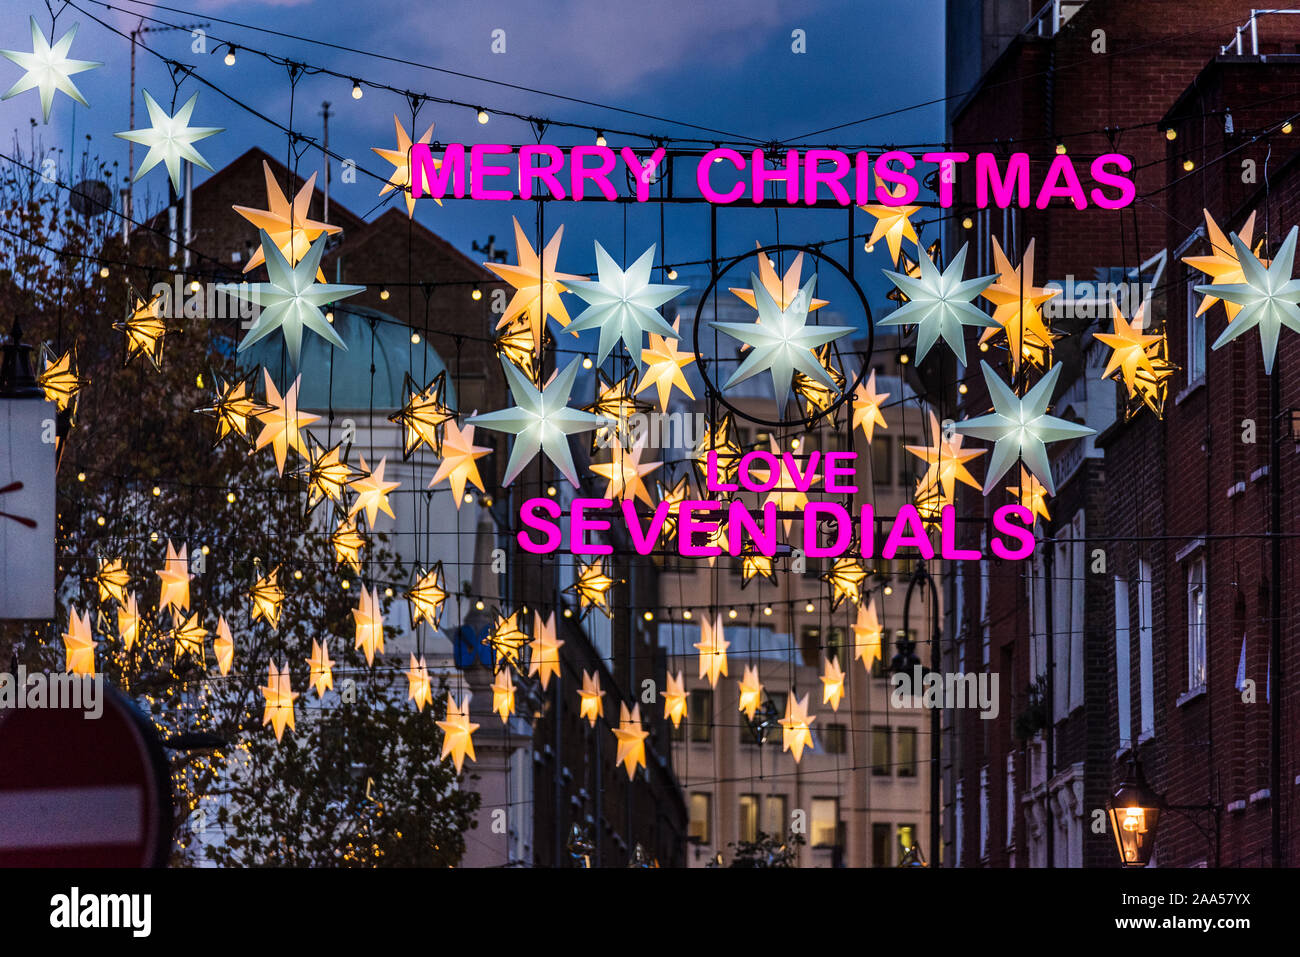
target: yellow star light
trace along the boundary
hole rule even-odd
[[[778,277],[775,270],[775,264],[771,258],[760,251],[756,256],[759,268],[758,278],[762,286],[776,303],[780,310],[787,310],[802,287],[802,276],[803,252],[797,253],[783,277]],[[757,305],[752,287],[729,288],[729,291],[746,303],[750,308],[757,309]],[[809,313],[827,304],[827,300],[811,298],[808,308]],[[761,244],[755,244],[761,251]]]
[[[584,280],[589,277],[556,272],[556,265],[564,226],[559,227],[547,243],[539,258],[524,233],[517,219],[513,219],[518,264],[514,266],[498,263],[488,262],[483,265],[509,283],[516,291],[498,323],[497,328],[509,327],[521,316],[527,321],[534,343],[541,344],[547,316],[553,317],[564,328],[571,320],[560,294],[567,291],[564,280]]]
[[[465,758],[476,761],[471,734],[481,726],[469,720],[470,693],[466,692],[462,704],[458,705],[449,692],[446,709],[446,719],[435,722],[444,734],[442,750],[440,760],[451,754],[458,775],[461,771]]]
[[[217,625],[213,646],[220,674],[224,676],[229,673],[233,663],[234,644],[232,635],[224,616],[220,616]]]
[[[199,613],[196,612],[181,621],[178,615],[178,622],[173,628],[170,636],[173,642],[173,661],[186,653],[197,659],[200,665],[206,665],[204,641],[208,633],[201,622]]]
[[[158,609],[169,608],[175,612],[188,610],[190,605],[190,596],[189,585],[193,576],[189,573],[189,566],[187,554],[187,545],[183,544],[178,552],[169,539],[167,543],[167,551],[164,568],[156,572],[161,582],[161,590]]]
[[[272,658],[269,664],[267,685],[260,689],[265,699],[262,725],[272,724],[277,742],[280,742],[285,728],[295,730],[295,713],[294,702],[299,694],[292,691],[287,663],[281,669]]]
[[[483,643],[489,645],[494,654],[494,666],[501,670],[503,662],[517,668],[521,667],[520,657],[522,649],[528,642],[528,637],[520,626],[518,611],[508,616],[497,615],[493,626],[488,635],[483,639]]]
[[[612,610],[609,604],[608,592],[617,582],[605,573],[603,559],[598,557],[589,563],[579,562],[579,569],[574,584],[564,590],[578,595],[580,612],[585,613],[588,608],[597,608],[608,617],[612,617]]]
[[[440,560],[427,571],[417,573],[417,581],[404,595],[409,604],[412,624],[412,628],[416,628],[423,619],[435,632],[439,626],[441,611],[448,595],[445,589],[443,565]]]
[[[366,475],[351,482],[349,487],[359,494],[349,510],[349,517],[364,509],[367,520],[367,526],[372,529],[378,514],[381,510],[391,518],[396,518],[388,501],[388,494],[400,486],[400,482],[395,481],[391,482],[385,481],[386,456],[381,458],[377,466]],[[366,462],[363,455],[360,460],[362,472],[367,471]]]
[[[888,425],[881,411],[882,403],[890,397],[890,393],[876,392],[876,373],[873,368],[866,383],[860,383],[855,390],[852,402],[852,429],[861,428],[869,444],[873,441],[875,426],[886,429]]]
[[[98,587],[99,601],[103,602],[111,598],[117,601],[120,605],[124,603],[126,598],[126,589],[130,581],[130,575],[121,557],[101,562],[94,580]]]
[[[368,590],[362,587],[358,607],[352,611],[355,623],[355,647],[363,649],[368,665],[373,665],[375,653],[384,651],[383,614],[377,588],[372,588]]]
[[[406,675],[408,682],[408,698],[414,700],[417,706],[417,711],[422,713],[422,709],[426,704],[432,705],[433,701],[430,677],[425,657],[421,656],[418,661],[413,653],[410,656],[410,663]]]
[[[1112,300],[1110,304],[1113,315],[1113,334],[1094,333],[1094,338],[1112,349],[1106,368],[1102,375],[1103,379],[1111,377],[1113,373],[1119,373],[1115,378],[1123,383],[1131,398],[1136,393],[1135,380],[1140,370],[1154,378],[1155,371],[1148,353],[1151,346],[1160,342],[1162,336],[1143,334],[1141,330],[1146,324],[1143,315],[1145,304],[1138,309],[1131,322],[1124,317],[1118,305]]]
[[[720,613],[711,624],[706,615],[701,624],[701,640],[693,645],[699,652],[699,678],[708,678],[711,687],[716,687],[719,676],[727,676],[727,650],[730,644],[726,639]]]
[[[634,371],[620,379],[610,380],[602,370],[598,370],[598,395],[593,403],[583,407],[584,411],[603,417],[608,422],[595,428],[592,443],[593,452],[603,447],[630,442],[633,428],[632,417],[651,410],[650,404],[635,398],[634,381]]]
[[[139,638],[141,620],[135,595],[127,592],[125,601],[118,610],[117,614],[118,632],[126,651],[130,652],[135,642]]]
[[[198,413],[209,415],[217,419],[217,444],[230,434],[234,434],[246,440],[251,440],[248,430],[250,420],[270,411],[270,407],[263,404],[253,397],[252,379],[255,371],[242,378],[225,380],[218,374],[212,375],[215,381],[214,394],[211,407],[196,409]]]
[[[587,672],[584,668],[582,688],[578,692],[580,699],[580,718],[587,718],[590,726],[594,727],[598,719],[603,717],[603,694],[600,686],[599,675],[595,672]]]
[[[1139,369],[1135,377],[1135,389],[1129,400],[1138,399],[1156,415],[1162,418],[1164,404],[1167,397],[1169,381],[1178,367],[1167,360],[1168,341],[1164,335],[1158,335],[1158,342],[1148,347],[1147,354],[1152,366],[1152,373]]]
[[[492,687],[493,695],[493,711],[498,713],[503,723],[508,723],[515,706],[515,686],[509,669],[502,669],[496,673]]]
[[[852,628],[854,636],[855,659],[862,660],[866,670],[870,674],[875,663],[881,658],[883,641],[883,629],[878,618],[873,596],[865,605],[859,605],[856,620]]]
[[[250,589],[249,597],[253,604],[253,609],[249,619],[253,622],[263,618],[273,630],[277,630],[285,594],[278,582],[279,565],[271,571],[257,580]]]
[[[1183,257],[1183,262],[1210,277],[1212,285],[1244,284],[1247,280],[1232,242],[1227,238],[1206,208],[1204,213],[1212,255]],[[1244,246],[1251,248],[1255,216],[1252,212],[1243,227],[1237,234]],[[1206,312],[1220,299],[1206,293],[1197,311],[1198,316]],[[1224,308],[1229,321],[1234,319],[1243,306],[1223,299]],[[1269,261],[1261,260],[1262,265],[1267,266]]]
[[[326,641],[313,639],[311,655],[305,660],[309,667],[308,683],[316,692],[318,699],[323,699],[324,693],[333,688],[333,680],[332,669],[334,662],[328,652]]]
[[[534,335],[526,318],[515,322],[503,330],[493,341],[498,356],[509,362],[531,381],[536,384],[539,380],[539,357],[541,350],[540,340]]]
[[[560,676],[561,666],[559,650],[565,642],[556,638],[556,625],[554,612],[544,621],[538,612],[534,612],[534,638],[529,644],[532,653],[530,658],[529,675],[539,675],[543,690],[547,689],[551,675]]]
[[[1060,291],[1033,285],[1034,255],[1034,240],[1030,240],[1020,265],[1013,268],[994,236],[993,247],[998,279],[979,294],[996,306],[992,317],[999,326],[983,328],[979,342],[986,343],[999,333],[1005,333],[1013,372],[1017,370],[1022,359],[1028,359],[1036,365],[1042,364],[1053,341],[1052,334],[1043,321],[1041,306]]]
[[[48,123],[55,92],[62,92],[84,106],[90,107],[71,78],[72,75],[103,66],[100,62],[70,59],[67,55],[80,24],[75,24],[52,45],[46,37],[34,18],[30,17],[32,52],[4,50],[0,53],[26,71],[0,99],[7,99],[20,93],[35,89],[39,91],[44,123]]]
[[[648,332],[649,347],[642,350],[642,359],[645,367],[635,391],[638,395],[652,386],[656,388],[661,411],[667,412],[672,388],[677,387],[690,399],[696,398],[683,372],[686,366],[695,361],[695,353],[678,350],[679,339],[666,337],[653,332]],[[680,319],[679,315],[673,322],[673,331],[679,331]]]
[[[308,494],[307,509],[309,513],[325,499],[342,504],[345,491],[359,472],[343,460],[343,446],[341,442],[327,450],[313,435],[309,434],[306,460],[302,469],[302,474],[306,481]]]
[[[63,635],[65,650],[65,671],[76,674],[91,675],[95,674],[95,642],[89,619],[88,613],[79,613],[76,608],[70,606],[69,613],[68,631]]]
[[[730,412],[720,416],[717,422],[707,425],[691,456],[699,472],[702,487],[707,477],[708,461],[708,454],[711,450],[716,453],[716,478],[722,482],[734,483],[742,453],[737,440]]]
[[[783,751],[792,751],[794,759],[798,764],[805,747],[815,749],[809,725],[817,719],[807,713],[807,694],[796,701],[794,693],[787,697],[785,716],[778,721],[782,728],[782,737]]]
[[[630,450],[617,443],[612,448],[612,460],[607,463],[595,463],[588,466],[591,472],[606,479],[607,483],[604,498],[612,500],[619,499],[638,499],[648,507],[654,507],[651,497],[643,478],[661,466],[662,462],[656,461],[642,464],[641,457],[646,449],[643,439]]]
[[[1045,488],[1034,475],[1021,465],[1020,485],[1008,487],[1007,491],[1017,497],[1020,505],[1030,509],[1035,519],[1040,516],[1047,522],[1051,517],[1046,504],[1048,496]]]
[[[744,554],[742,560],[742,589],[755,577],[761,575],[776,585],[777,581],[773,557],[754,552]]]
[[[682,721],[687,715],[687,701],[688,695],[685,689],[683,673],[679,670],[675,675],[670,673],[666,675],[667,689],[663,694],[665,714],[665,718],[671,721],[674,727],[679,727]]]
[[[344,518],[330,536],[330,542],[335,552],[336,562],[346,565],[359,574],[361,570],[361,560],[360,553],[367,543],[364,535],[358,531],[355,520],[351,518]]]
[[[278,392],[269,372],[264,369],[264,380],[267,399],[266,410],[256,413],[257,419],[264,425],[256,440],[254,452],[270,445],[273,449],[279,474],[283,475],[287,452],[291,448],[306,459],[309,455],[300,429],[318,420],[319,416],[298,411],[298,395],[301,379],[300,374],[282,396]]]
[[[402,409],[389,416],[389,420],[402,425],[404,432],[404,458],[408,458],[422,443],[438,455],[442,455],[443,429],[445,423],[454,420],[456,413],[445,405],[445,372],[439,372],[424,390],[417,390],[408,373],[403,387],[409,399]]]
[[[44,365],[43,370],[37,377],[38,384],[44,392],[47,400],[56,403],[58,411],[63,412],[87,383],[78,376],[72,349],[55,359],[47,349],[43,353]]]
[[[862,584],[867,577],[866,571],[858,560],[846,556],[836,560],[828,571],[820,577],[831,586],[831,610],[834,611],[845,599],[849,599],[856,605],[861,603],[862,593]]]
[[[231,207],[257,229],[266,233],[292,267],[303,258],[313,243],[322,233],[331,235],[342,231],[342,227],[312,220],[308,216],[314,192],[315,172],[309,178],[296,195],[291,204],[277,182],[268,163],[263,160],[268,209],[263,210],[237,205]],[[265,262],[265,252],[260,244],[242,271],[247,273]],[[320,283],[326,282],[323,272],[318,267],[316,277]]]
[[[956,481],[978,489],[983,487],[969,472],[964,463],[987,453],[984,449],[971,450],[962,448],[964,436],[954,431],[946,437],[935,414],[932,410],[929,414],[930,430],[935,443],[930,446],[905,446],[905,450],[927,462],[927,469],[921,484],[928,486],[937,484],[942,488],[945,499],[950,502],[954,497]]]
[[[868,240],[868,245],[873,245],[882,238],[886,240],[892,262],[899,262],[902,240],[906,238],[919,245],[919,238],[909,218],[921,208],[913,205],[893,206],[882,204],[869,204],[858,207],[876,219],[872,232]],[[893,187],[884,187],[892,197],[901,197],[905,188],[902,184],[898,184],[897,192]],[[882,181],[876,176],[876,184],[878,188],[883,185]]]
[[[119,323],[114,323],[113,328],[126,334],[126,356],[124,365],[137,355],[145,355],[157,370],[161,365],[164,340],[167,331],[162,311],[164,294],[160,292],[148,302],[132,292],[133,306],[130,314]]]
[[[833,387],[818,379],[795,369],[792,378],[792,389],[800,397],[805,420],[811,422],[828,413],[835,402],[842,395],[846,382],[846,377],[834,363],[830,343],[814,351],[814,356],[832,383]]]
[[[756,666],[746,666],[742,678],[739,683],[739,698],[738,710],[744,713],[747,719],[752,721],[758,709],[762,704],[763,686],[759,678]]]
[[[618,742],[615,765],[624,764],[629,781],[634,777],[638,766],[646,767],[645,741],[649,734],[642,726],[639,711],[639,704],[634,705],[630,713],[625,702],[620,702],[620,724],[612,730]]]
[[[432,488],[443,481],[449,481],[454,503],[458,511],[461,506],[467,481],[485,492],[485,488],[476,461],[493,451],[488,447],[479,447],[474,444],[475,425],[468,424],[460,429],[454,419],[447,420],[442,445],[442,458],[428,487]]]
[[[823,703],[831,704],[832,710],[837,712],[841,700],[845,692],[845,675],[836,658],[828,658],[825,663],[823,673],[820,677],[823,687]]]
[[[401,190],[404,194],[405,203],[408,211],[408,217],[413,217],[416,200],[412,192],[411,150],[413,142],[398,118],[395,114],[394,119],[397,144],[395,149],[372,148],[372,151],[394,166],[394,170],[379,195],[383,196],[395,190]],[[417,143],[428,145],[431,141],[434,124],[430,124]],[[423,193],[427,194],[432,192],[426,173],[421,185]],[[441,168],[441,159],[433,158],[434,170]],[[442,200],[435,198],[435,202],[441,207]]]

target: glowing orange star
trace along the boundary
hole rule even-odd
[[[292,267],[305,256],[313,241],[323,233],[332,235],[342,231],[342,227],[312,220],[308,216],[314,192],[315,172],[302,186],[291,204],[277,182],[268,163],[263,160],[268,209],[262,210],[236,205],[231,208],[259,230],[264,230]],[[260,244],[242,271],[246,273],[265,262],[265,253]],[[325,274],[318,268],[316,277],[319,282],[325,282]]]

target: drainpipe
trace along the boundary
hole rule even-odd
[[[1054,818],[1050,782],[1055,773],[1055,750],[1054,746],[1055,722],[1054,642],[1055,638],[1054,605],[1054,561],[1055,537],[1045,540],[1044,571],[1045,622],[1048,628],[1045,634],[1046,680],[1045,707],[1047,715],[1045,792],[1047,868],[1054,868]]]

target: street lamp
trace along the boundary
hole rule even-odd
[[[1149,786],[1136,759],[1131,759],[1125,779],[1108,802],[1107,811],[1123,867],[1141,868],[1147,865],[1154,847],[1157,826],[1165,804],[1164,799]]]

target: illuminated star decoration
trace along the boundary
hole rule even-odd
[[[545,389],[540,390],[510,363],[503,361],[502,366],[515,403],[515,407],[468,417],[467,423],[515,435],[502,485],[509,485],[540,451],[555,465],[575,488],[579,483],[568,443],[568,435],[594,429],[607,422],[597,415],[568,407],[568,403],[580,362],[575,357],[552,381]]]
[[[494,346],[499,357],[515,366],[531,381],[538,382],[540,370],[539,356],[542,349],[540,342],[532,333],[531,328],[526,319],[514,323],[500,332],[493,340]]]
[[[413,216],[416,201],[412,191],[411,149],[413,144],[409,135],[396,115],[394,119],[397,145],[395,149],[371,148],[373,152],[394,166],[394,170],[379,195],[383,196],[395,190],[403,191],[409,218]],[[419,140],[420,144],[429,145],[434,127],[431,123]],[[425,180],[421,185],[421,193],[428,194],[432,191],[426,175]],[[434,170],[441,169],[441,159],[433,157]],[[441,207],[441,200],[435,197],[435,202]]]
[[[355,647],[363,649],[368,665],[373,665],[375,653],[384,651],[383,614],[377,588],[372,588],[368,590],[362,587],[358,607],[352,611],[355,624]]]
[[[148,147],[148,151],[132,181],[138,181],[159,162],[164,163],[176,193],[182,192],[181,173],[181,160],[187,161],[209,171],[213,169],[193,145],[197,141],[223,131],[223,128],[202,128],[188,126],[198,95],[197,91],[172,117],[168,115],[145,89],[143,95],[149,115],[150,128],[114,133],[117,137]]]
[[[708,469],[708,453],[715,452],[716,478],[725,483],[734,483],[742,453],[732,421],[731,413],[727,412],[720,416],[715,422],[706,424],[705,429],[692,454],[699,474],[701,487],[705,485]]]
[[[623,763],[630,781],[634,777],[638,766],[646,767],[646,758],[645,741],[649,733],[642,727],[638,703],[629,711],[625,702],[620,702],[620,716],[619,725],[612,730],[617,740],[616,766]]]
[[[750,580],[760,575],[775,584],[777,583],[773,558],[757,552],[746,552],[742,558],[742,590],[746,587]]]
[[[890,397],[890,393],[876,392],[876,372],[873,368],[866,383],[859,383],[854,393],[852,401],[852,429],[861,428],[869,444],[873,441],[875,426],[887,430],[888,426],[881,410],[882,403]]]
[[[603,558],[598,557],[588,564],[579,560],[578,573],[573,584],[564,590],[576,594],[579,600],[580,613],[584,613],[590,608],[597,608],[608,617],[612,617],[612,610],[609,604],[608,592],[618,582],[605,573]]]
[[[474,444],[475,426],[468,424],[462,429],[457,426],[454,419],[448,419],[445,425],[442,447],[441,460],[429,485],[430,489],[444,481],[449,482],[453,495],[453,500],[457,510],[461,507],[467,482],[471,483],[482,491],[486,491],[476,461],[493,451],[488,447],[481,447]]]
[[[134,303],[128,316],[118,323],[114,323],[113,328],[125,333],[126,343],[126,355],[124,364],[128,364],[137,354],[147,357],[155,369],[160,369],[165,336],[167,331],[162,312],[164,293],[160,292],[147,302],[132,291],[131,296]]]
[[[1299,227],[1293,225],[1274,259],[1266,267],[1235,233],[1230,237],[1243,273],[1244,281],[1240,283],[1219,283],[1195,286],[1197,293],[1215,294],[1227,304],[1236,304],[1240,309],[1211,347],[1217,350],[1252,328],[1259,328],[1266,376],[1271,376],[1282,326],[1300,333],[1300,279],[1292,278]]]
[[[204,643],[207,633],[201,622],[199,613],[195,612],[187,618],[178,617],[178,622],[172,629],[171,636],[173,643],[173,661],[183,654],[188,654],[202,665],[206,662]]]
[[[314,193],[315,172],[306,182],[295,196],[291,205],[273,175],[269,163],[263,160],[268,210],[262,210],[236,205],[232,208],[273,242],[290,265],[296,264],[304,257],[314,241],[323,234],[335,234],[342,231],[342,227],[308,219],[308,213]],[[265,250],[259,246],[242,271],[246,273],[265,262]],[[325,276],[318,267],[315,275],[318,282],[325,283]]]
[[[793,754],[794,759],[798,764],[805,747],[815,749],[809,725],[817,719],[807,713],[808,694],[797,700],[792,692],[787,698],[785,716],[778,721],[782,728],[782,737],[783,751],[790,750]]]
[[[126,651],[130,652],[135,642],[139,638],[141,620],[135,595],[131,593],[127,593],[125,602],[118,608],[117,616],[118,632]]]
[[[987,453],[984,449],[963,449],[963,436],[955,431],[945,436],[935,412],[929,411],[930,432],[933,437],[933,446],[905,446],[906,451],[924,460],[928,468],[921,481],[922,488],[936,486],[941,489],[945,504],[952,504],[957,480],[976,489],[981,487],[968,470],[965,463]]]
[[[1005,333],[1013,375],[1018,370],[1022,360],[1029,360],[1033,365],[1041,367],[1049,357],[1053,337],[1043,320],[1041,306],[1061,291],[1033,285],[1035,241],[1031,239],[1019,266],[1012,268],[997,239],[992,239],[997,276],[995,281],[979,294],[996,306],[992,317],[998,326],[982,329],[979,342],[986,343],[999,333]]]
[[[583,407],[585,411],[601,417],[608,422],[595,430],[592,447],[593,454],[603,447],[608,447],[614,439],[623,444],[630,444],[633,427],[633,416],[646,412],[653,408],[650,404],[635,398],[634,372],[617,380],[610,380],[602,370],[598,370],[598,392],[596,400],[590,405]]]
[[[253,604],[250,621],[254,622],[263,618],[273,630],[277,630],[285,594],[278,582],[279,565],[266,575],[258,579],[250,589],[249,597]]]
[[[269,283],[225,283],[216,285],[217,290],[259,306],[260,311],[254,324],[237,348],[240,354],[275,331],[281,330],[288,355],[295,369],[299,367],[303,330],[314,332],[336,347],[346,351],[346,345],[319,308],[364,291],[364,286],[316,282],[316,276],[327,239],[323,235],[312,243],[299,263],[292,266],[265,231],[259,233],[265,252]]]
[[[556,626],[554,612],[544,621],[538,612],[534,612],[534,638],[528,643],[531,650],[529,676],[538,674],[543,690],[547,690],[551,676],[559,676],[561,672],[560,649],[565,642],[556,638]]]
[[[592,328],[599,328],[598,363],[603,362],[617,341],[622,341],[638,370],[641,366],[643,348],[642,333],[653,333],[669,338],[675,337],[675,331],[656,310],[686,290],[687,286],[649,283],[655,249],[653,244],[625,271],[618,266],[600,244],[595,242],[595,253],[599,279],[595,281],[568,281],[568,288],[590,305],[567,327],[573,335]]]
[[[1234,245],[1223,233],[1207,209],[1203,209],[1212,255],[1184,257],[1182,262],[1211,277],[1211,285],[1236,284],[1244,283],[1246,279]],[[1238,235],[1243,245],[1251,247],[1256,213],[1252,212]],[[1217,296],[1206,292],[1197,311],[1198,316],[1204,313],[1220,300]],[[1232,302],[1224,301],[1224,308],[1229,321],[1235,318],[1242,306]],[[1260,260],[1266,266],[1268,261]]]
[[[963,276],[968,246],[964,244],[948,267],[942,271],[924,254],[919,255],[921,273],[918,279],[887,270],[882,271],[908,298],[908,302],[876,324],[883,327],[916,324],[917,345],[916,362],[921,362],[941,337],[961,362],[965,364],[964,326],[995,327],[1000,325],[971,303],[997,276],[989,275],[964,281]]]
[[[88,613],[79,613],[75,607],[70,606],[69,613],[68,631],[63,635],[65,650],[65,671],[76,674],[91,675],[95,674],[95,642],[89,619]]]
[[[515,706],[515,688],[512,676],[509,669],[502,669],[496,673],[492,687],[493,695],[493,709],[500,717],[503,723],[508,723]]]
[[[113,559],[101,561],[99,568],[94,580],[98,587],[99,601],[103,602],[111,598],[117,601],[120,605],[125,603],[126,597],[126,589],[130,581],[130,575],[121,557]]]
[[[818,277],[813,274],[787,307],[781,308],[763,286],[756,275],[750,274],[759,317],[754,323],[710,322],[710,326],[752,347],[749,354],[732,373],[722,388],[728,389],[763,371],[770,373],[778,408],[783,408],[789,396],[793,374],[796,369],[830,389],[835,389],[835,381],[818,360],[814,350],[853,331],[851,326],[807,325],[810,301]]]
[[[762,703],[763,687],[758,675],[757,667],[747,665],[739,684],[738,710],[746,715],[751,722]]]
[[[908,205],[867,204],[858,207],[876,219],[872,232],[867,242],[868,247],[873,245],[882,238],[886,240],[892,262],[897,262],[900,256],[902,240],[906,238],[919,246],[919,238],[910,219],[921,207]],[[881,179],[876,177],[877,190],[882,187],[892,196],[896,198],[901,197],[905,188],[902,184],[898,184],[898,193],[891,186],[883,186]]]
[[[349,486],[358,496],[349,509],[350,517],[364,510],[369,528],[373,530],[378,514],[381,510],[391,518],[396,518],[388,501],[388,494],[400,486],[398,481],[385,481],[386,456],[382,458],[373,470],[369,470],[363,455],[360,460],[361,468],[365,475],[350,482]]]
[[[598,719],[604,716],[603,707],[603,694],[600,686],[599,675],[595,672],[590,672],[583,670],[582,688],[578,692],[580,700],[580,718],[587,718],[590,726],[594,727]]]
[[[360,553],[367,543],[364,535],[359,532],[353,519],[345,517],[330,536],[330,543],[334,550],[336,562],[346,565],[359,574],[361,570],[361,560]]]
[[[190,574],[187,553],[187,545],[183,544],[178,553],[169,538],[167,542],[167,551],[163,569],[155,572],[161,581],[161,591],[158,605],[159,609],[170,608],[173,612],[189,610],[190,598],[189,584],[193,576]]]
[[[516,612],[508,616],[497,615],[493,627],[482,641],[492,649],[494,656],[494,666],[500,670],[504,664],[510,664],[517,668],[521,667],[520,656],[522,649],[528,642],[528,637],[520,627],[519,619],[520,613]]]
[[[448,692],[446,711],[446,719],[436,721],[437,726],[442,730],[444,735],[440,760],[451,756],[458,774],[461,772],[465,758],[476,761],[471,734],[481,726],[469,720],[470,693],[466,692],[462,702],[459,706],[453,696]]]
[[[333,689],[332,667],[334,663],[327,650],[327,642],[313,638],[311,656],[305,660],[309,667],[308,683],[316,692],[318,699],[322,699],[326,690]]]
[[[873,596],[865,605],[859,605],[856,620],[852,627],[854,637],[855,659],[862,660],[865,668],[869,674],[877,660],[881,659],[883,639],[883,629],[878,618]]]
[[[7,99],[28,90],[37,89],[41,100],[43,122],[48,123],[55,91],[63,92],[82,105],[90,107],[70,77],[75,74],[103,66],[100,62],[69,59],[67,55],[80,24],[75,24],[52,46],[33,17],[29,17],[33,50],[29,52],[2,50],[0,53],[26,71],[19,79],[0,99]]]
[[[279,474],[283,475],[287,451],[291,448],[305,458],[309,455],[300,429],[318,420],[319,416],[298,411],[298,395],[301,379],[300,374],[281,397],[269,372],[263,368],[267,401],[266,410],[255,414],[263,427],[256,440],[254,452],[270,445],[273,449]]]
[[[645,442],[643,438],[632,449],[626,449],[620,444],[615,444],[612,449],[612,460],[607,463],[594,463],[589,466],[591,472],[608,480],[603,497],[611,500],[624,499],[638,499],[649,507],[653,507],[653,502],[644,481],[645,476],[659,468],[664,463],[657,461],[642,464],[641,458],[645,450]]]
[[[1056,493],[1046,443],[1079,438],[1096,433],[1093,429],[1047,414],[1047,409],[1062,367],[1058,362],[1022,399],[986,363],[982,361],[981,367],[994,408],[992,413],[958,422],[955,427],[957,431],[996,443],[987,470],[983,492],[986,496],[1019,457],[1052,496]]]
[[[862,591],[862,584],[867,578],[866,571],[858,560],[847,556],[836,559],[830,569],[820,577],[831,586],[831,610],[834,611],[846,598],[856,605],[861,603]]]
[[[780,309],[788,308],[793,302],[800,291],[803,256],[803,252],[797,253],[783,277],[778,277],[775,271],[775,265],[770,257],[761,252],[757,256],[759,270],[757,278],[759,282]],[[739,298],[751,308],[757,309],[756,296],[752,288],[729,288],[730,292]],[[827,300],[812,298],[809,303],[808,312],[814,311],[828,304]]]
[[[681,722],[687,715],[687,693],[685,689],[683,673],[679,670],[676,674],[669,673],[666,677],[667,687],[663,694],[665,718],[671,721],[675,728],[680,726]]]
[[[342,460],[343,446],[341,442],[327,449],[309,432],[307,458],[301,472],[307,483],[307,508],[308,514],[325,499],[342,504],[345,492],[358,471]]]
[[[417,572],[417,581],[404,595],[409,604],[412,626],[414,630],[423,619],[434,631],[438,630],[441,613],[447,596],[445,588],[443,565],[440,560],[427,571]]]
[[[845,690],[845,675],[836,658],[828,658],[825,663],[823,674],[819,677],[823,685],[823,703],[829,703],[833,711],[837,711]]]
[[[423,708],[426,704],[432,705],[433,701],[430,678],[425,658],[422,656],[417,660],[413,652],[410,656],[410,663],[406,675],[408,682],[408,699],[414,700],[417,706],[417,711],[422,713]]]
[[[275,734],[277,742],[281,741],[285,727],[296,731],[294,702],[299,695],[291,689],[289,668],[286,661],[282,669],[271,659],[268,668],[268,681],[266,686],[260,689],[265,699],[262,725],[271,724]]]
[[[727,650],[730,644],[726,638],[720,613],[711,625],[706,615],[701,624],[701,640],[693,645],[699,652],[699,678],[708,678],[711,687],[715,687],[719,677],[727,675]]]
[[[669,399],[673,388],[679,388],[689,399],[695,399],[694,394],[683,372],[686,366],[695,361],[696,355],[692,352],[678,350],[679,338],[665,337],[652,332],[648,334],[649,346],[642,350],[641,356],[645,366],[635,390],[638,395],[652,386],[656,388],[661,411],[667,412]],[[678,315],[672,326],[674,333],[679,332],[680,320]]]
[[[553,317],[563,327],[569,325],[570,317],[560,295],[568,289],[564,283],[571,280],[586,280],[587,277],[556,272],[556,265],[564,227],[560,226],[546,244],[541,257],[533,250],[517,219],[513,219],[518,265],[512,266],[500,263],[488,262],[483,265],[509,283],[516,291],[497,324],[498,329],[509,327],[521,316],[526,320],[539,355],[547,316]]]
[[[1020,505],[1029,509],[1035,519],[1040,516],[1046,521],[1050,520],[1050,514],[1046,502],[1048,496],[1042,484],[1021,465],[1020,485],[1008,487],[1007,491],[1017,497]]]
[[[271,410],[270,406],[265,405],[254,398],[252,381],[256,374],[256,368],[243,377],[226,380],[214,373],[214,393],[211,406],[196,411],[216,418],[218,444],[229,435],[233,434],[251,442],[249,431],[250,420]]]
[[[455,419],[455,412],[445,404],[445,372],[439,372],[423,390],[416,389],[414,381],[407,372],[403,390],[408,396],[407,403],[388,419],[403,426],[404,436],[403,454],[406,459],[422,444],[434,451],[437,455],[442,455],[443,425]]]
[[[896,259],[898,270],[911,278],[920,278],[920,266],[918,261],[903,250]],[[886,293],[886,298],[900,305],[909,300],[900,289],[895,286]],[[937,263],[940,250],[940,240],[935,239],[924,252],[932,261]],[[919,256],[920,248],[918,244],[917,251]]]
[[[793,373],[792,388],[801,401],[805,420],[811,423],[830,412],[832,406],[844,391],[846,377],[834,361],[830,344],[814,351],[814,356],[831,381],[829,386],[823,380],[812,378],[797,370]]]
[[[1172,375],[1173,366],[1163,361],[1162,348],[1164,337],[1160,334],[1143,334],[1145,302],[1136,312],[1131,323],[1123,315],[1118,305],[1112,300],[1110,304],[1113,315],[1113,334],[1094,333],[1094,338],[1113,350],[1101,378],[1113,377],[1123,383],[1130,399],[1141,397],[1159,415],[1163,409],[1155,406],[1162,380]]]
[[[217,625],[213,645],[220,674],[227,675],[232,667],[233,661],[234,646],[233,637],[224,616],[220,616]]]
[[[43,370],[37,377],[38,384],[44,392],[47,400],[55,403],[59,412],[64,411],[71,403],[74,398],[87,383],[78,376],[72,349],[55,359],[48,350],[43,350]]]

